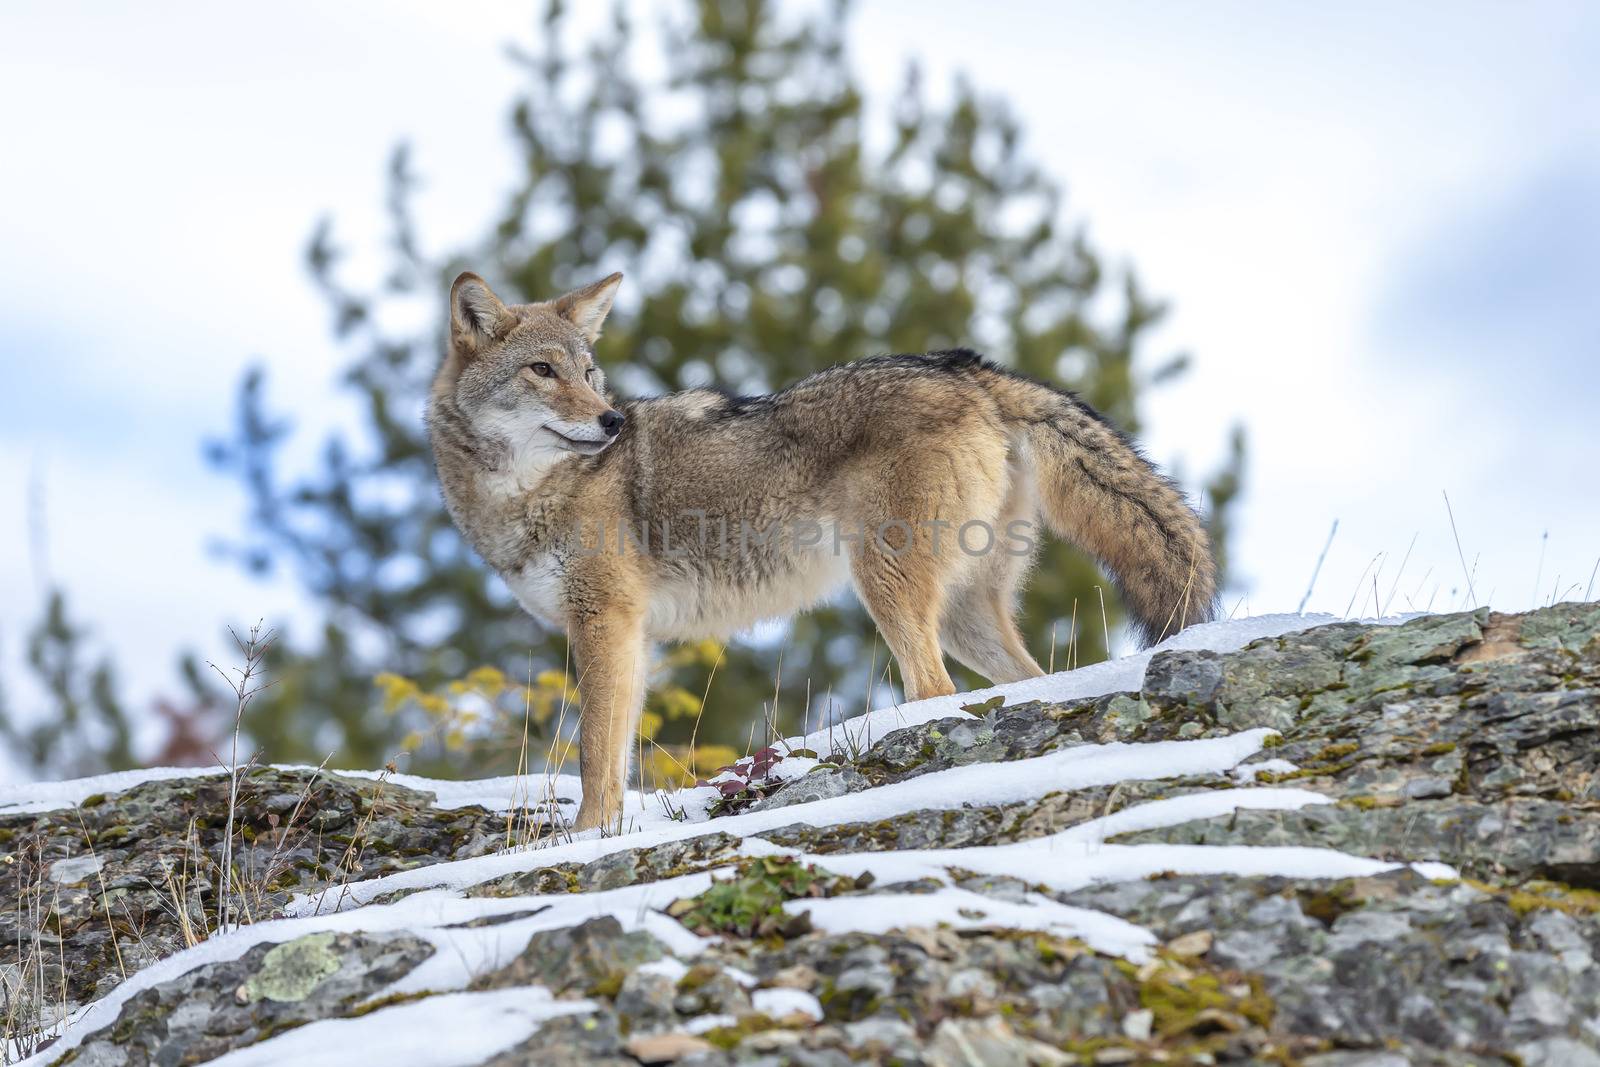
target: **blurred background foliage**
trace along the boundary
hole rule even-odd
[[[10,713],[4,692],[0,692],[0,736],[25,764],[62,775],[85,775],[100,771],[127,769],[138,765],[132,747],[130,716],[117,694],[116,673],[108,656],[93,649],[88,628],[70,615],[65,593],[57,587],[47,591],[42,615],[26,638],[25,659],[48,704],[49,713],[23,723]]]
[[[1138,432],[1141,397],[1187,370],[1187,356],[1151,356],[1146,337],[1164,311],[1126,268],[1106,264],[1064,212],[1062,184],[1032,163],[1011,110],[964,82],[930,95],[913,66],[894,99],[866,101],[843,44],[846,4],[801,16],[761,0],[685,0],[661,16],[658,63],[639,63],[640,35],[622,8],[604,35],[577,41],[558,2],[545,8],[526,45],[510,49],[527,82],[508,112],[521,163],[494,223],[476,240],[441,255],[424,254],[412,208],[418,178],[403,144],[388,161],[386,269],[374,287],[350,281],[332,222],[318,224],[308,246],[309,273],[325,299],[363,426],[327,437],[314,471],[286,469],[291,422],[271,409],[265,370],[256,367],[241,383],[232,431],[206,446],[209,461],[244,488],[251,505],[231,550],[252,571],[299,583],[323,610],[319,630],[284,634],[268,659],[274,686],[252,703],[243,726],[264,759],[372,767],[403,753],[407,771],[452,775],[508,772],[529,755],[522,726],[541,739],[538,757],[561,757],[556,728],[567,690],[565,637],[533,622],[458,537],[441,506],[420,414],[442,347],[447,284],[463,268],[484,273],[507,300],[545,299],[619,269],[628,276],[597,351],[619,393],[641,395],[713,383],[748,393],[780,387],[813,370],[864,355],[966,346],[1078,392],[1127,431]],[[713,759],[887,699],[888,655],[853,599],[734,643],[666,651],[646,720],[645,762],[666,776],[694,773],[691,741]],[[1112,590],[1089,561],[1059,543],[1046,544],[1024,601],[1025,635],[1040,660],[1095,662],[1121,615]],[[132,759],[114,696],[109,666],[49,688],[64,711],[54,729],[90,740],[77,764],[124,765]],[[1240,487],[1245,442],[1235,430],[1229,463],[1204,481],[1202,504],[1225,562],[1230,507]],[[41,632],[36,669],[55,679],[74,636],[58,597]],[[198,704],[216,700],[215,683],[193,662],[185,668]],[[75,746],[59,738],[27,740],[42,767]],[[426,328],[397,328],[417,306],[430,311]]]

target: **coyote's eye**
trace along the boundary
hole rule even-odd
[[[536,362],[530,365],[530,368],[537,376],[547,378],[554,378],[556,375],[551,365],[545,362]]]

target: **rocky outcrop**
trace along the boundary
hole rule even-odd
[[[15,981],[28,968],[35,986],[53,992],[43,1010],[62,1015],[112,991],[129,974],[204,938],[220,925],[269,919],[296,895],[431,863],[480,855],[506,844],[507,819],[476,808],[437,809],[432,795],[389,783],[318,772],[258,767],[242,772],[234,832],[233,885],[226,914],[217,915],[218,861],[227,823],[230,790],[226,774],[145,783],[114,795],[92,794],[75,807],[22,816],[0,814],[0,849],[5,853],[4,880],[0,885],[0,972]]]
[[[1065,703],[1001,704],[892,731],[852,759],[825,754],[813,773],[771,786],[668,839],[529,851],[480,879],[452,873],[449,891],[415,899],[428,878],[379,883],[343,902],[337,887],[486,853],[506,844],[506,816],[475,809],[435,810],[425,795],[378,783],[263,769],[249,772],[244,822],[256,851],[242,860],[267,888],[244,920],[259,921],[317,889],[341,926],[318,930],[306,904],[296,922],[244,928],[188,952],[215,884],[180,909],[170,887],[186,856],[216,855],[218,778],[149,784],[69,810],[0,818],[8,861],[0,966],[20,974],[27,945],[43,946],[66,1007],[108,997],[49,1057],[82,1064],[196,1063],[331,1019],[421,1020],[432,996],[553,998],[570,1013],[547,1012],[476,1063],[848,1064],[1301,1063],[1314,1067],[1388,1067],[1401,1064],[1600,1065],[1600,605],[1562,605],[1523,615],[1475,612],[1420,618],[1399,626],[1332,625],[1259,641],[1237,652],[1167,651],[1152,658],[1140,690]],[[1081,746],[1207,740],[1262,727],[1276,731],[1259,752],[1222,774],[1141,777],[996,803],[948,798],[883,818],[874,797],[971,766],[1008,776],[1014,765]],[[999,865],[1006,846],[1064,841],[1095,819],[1108,830],[1094,847],[1171,861],[1186,870],[1064,878]],[[1393,862],[1335,878],[1323,860],[1334,853]],[[1063,932],[1063,922],[1114,931],[1128,949]],[[1271,854],[1275,869],[1252,877],[1233,859]],[[280,832],[294,807],[313,836]],[[1227,805],[1250,786],[1251,805]]]

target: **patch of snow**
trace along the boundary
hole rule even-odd
[[[374,928],[361,917],[418,901],[424,915],[450,916],[448,922],[408,919],[405,912],[378,919],[391,929],[408,929],[432,941],[435,953],[389,988],[388,993],[407,993],[464,988],[476,977],[504,966],[525,949],[532,934],[575,926],[606,915],[615,917],[625,930],[645,930],[678,956],[697,957],[709,943],[660,911],[674,900],[702,893],[711,883],[710,873],[701,873],[598,892],[510,898],[466,898],[444,893],[417,894],[387,907],[369,907],[338,913],[356,921],[362,930]],[[549,906],[529,917],[484,926],[468,927],[456,915],[486,916],[529,909],[530,905]]]
[[[688,973],[689,967],[676,958],[668,956],[656,961],[651,961],[640,965],[635,969],[639,973],[649,975],[660,975],[675,983],[681,980]]]
[[[1130,1012],[1123,1016],[1121,1028],[1124,1035],[1134,1041],[1143,1042],[1150,1040],[1153,1031],[1154,1013],[1152,1009],[1141,1009],[1137,1011]]]
[[[1233,652],[1256,640],[1296,632],[1345,620],[1326,614],[1273,614],[1195,625],[1147,650],[1073,670],[948,696],[937,697],[879,709],[785,741],[789,748],[813,749],[822,755],[863,751],[892,730],[946,717],[971,717],[961,706],[982,702],[996,695],[1003,695],[1008,705],[1032,700],[1061,701],[1090,698],[1121,691],[1137,691],[1141,686],[1146,666],[1156,653],[1176,649]],[[1397,618],[1376,621],[1398,623],[1405,620]]]
[[[818,999],[812,994],[804,990],[785,988],[773,988],[756,990],[751,996],[753,1009],[774,1019],[779,1019],[796,1014],[801,1014],[819,1022],[823,1017],[823,1009]]]
[[[680,1031],[693,1035],[699,1035],[714,1029],[725,1027],[731,1027],[737,1025],[737,1020],[735,1016],[727,1014],[707,1014],[690,1019],[680,1027]]]
[[[1063,840],[1101,842],[1115,835],[1163,828],[1195,820],[1215,818],[1241,810],[1294,810],[1311,805],[1332,803],[1327,796],[1310,790],[1267,788],[1239,788],[1190,794],[1148,802],[1078,824],[1056,835]]]
[[[802,756],[787,756],[775,764],[769,773],[768,778],[780,781],[789,781],[803,776],[819,765],[820,761],[814,758]]]
[[[886,820],[918,810],[949,810],[972,804],[1008,804],[1037,799],[1049,793],[1136,780],[1223,773],[1261,750],[1264,739],[1275,732],[1262,727],[1221,738],[1127,744],[1083,745],[1001,765],[974,763],[839,797],[716,819],[714,828],[741,838],[798,822],[820,827],[845,822]],[[586,863],[614,852],[694,837],[708,832],[704,821],[678,822],[661,815],[645,830],[606,838],[586,837],[569,843],[428,866],[330,890],[314,897],[296,899],[287,910],[294,915],[359,904],[398,889],[434,888],[462,889],[508,874],[561,862]]]
[[[1168,649],[1234,651],[1255,640],[1346,620],[1328,614],[1275,614],[1196,625],[1150,649],[1108,661],[1029,680],[884,708],[782,742],[789,749],[812,749],[823,754],[864,748],[894,729],[944,717],[969,715],[960,707],[1003,694],[1009,704],[1029,700],[1072,700],[1138,689],[1151,656]],[[340,777],[388,780],[409,788],[434,793],[438,808],[480,805],[492,811],[506,811],[540,801],[551,791],[565,801],[581,802],[581,785],[576,775],[543,775],[507,776],[474,781],[452,781],[364,770],[329,770]],[[74,806],[93,794],[120,792],[146,782],[226,774],[225,768],[168,768],[116,772],[58,782],[31,783],[0,787],[0,814],[30,813]],[[624,817],[649,816],[650,798],[633,793]],[[1365,622],[1397,624],[1413,616],[1399,616]],[[301,765],[274,765],[286,769],[314,770]],[[779,777],[786,759],[774,767]],[[708,801],[715,791],[702,790]]]
[[[473,979],[514,960],[534,934],[605,916],[657,937],[674,956],[643,966],[676,981],[709,943],[662,912],[672,900],[699,894],[712,884],[713,871],[605,891],[506,898],[465,897],[464,889],[508,874],[721,832],[741,838],[744,856],[790,854],[844,876],[871,873],[881,884],[931,878],[944,886],[931,894],[889,893],[794,901],[785,906],[822,930],[871,932],[930,925],[1043,930],[1080,939],[1102,952],[1145,959],[1155,938],[1135,923],[1033,892],[1006,901],[949,885],[952,867],[1060,892],[1162,873],[1333,878],[1375,874],[1402,866],[1319,848],[1106,844],[1108,838],[1246,810],[1297,810],[1329,799],[1304,789],[1252,787],[1258,772],[1293,770],[1283,759],[1254,762],[1271,730],[1255,729],[1219,739],[1077,746],[1021,761],[955,767],[840,797],[707,821],[706,807],[718,792],[709,786],[625,797],[626,834],[604,838],[589,832],[557,844],[425,867],[352,884],[292,902],[287,917],[234,930],[151,965],[70,1019],[61,1039],[36,1062],[56,1059],[115,1018],[130,997],[206,964],[235,959],[257,944],[285,942],[315,931],[407,932],[431,941],[435,954],[383,993],[433,995],[356,1018],[313,1023],[216,1061],[223,1064],[348,1063],[352,1047],[378,1062],[462,1063],[480,1061],[524,1039],[553,1014],[594,1010],[588,1002],[557,1002],[538,989],[463,992]],[[1053,793],[1127,782],[1227,774],[1243,788],[1202,791],[1136,805],[1037,839],[996,846],[815,855],[782,848],[752,835],[797,823],[818,827],[895,819],[916,811],[1031,802]],[[1009,701],[1074,699],[1139,688],[1149,652],[1063,674],[892,708],[787,743],[823,751],[864,747],[893,728],[961,713],[960,706],[1002,692]],[[582,800],[575,775],[537,775],[458,783],[391,774],[393,783],[433,793],[438,806],[511,810],[553,795],[568,803]],[[149,781],[226,772],[155,769],[0,789],[0,813],[49,810]],[[1272,616],[1193,628],[1158,648],[1230,648],[1331,621],[1330,617]],[[752,993],[758,1010],[780,1016],[798,1011],[821,1017],[815,998],[799,990],[757,990]],[[459,1040],[422,1048],[416,1034],[443,1030],[484,1043],[465,1052]],[[796,777],[817,764],[809,757],[788,757],[773,767],[774,777]],[[81,858],[58,862],[52,877],[80,879],[94,873]],[[1447,864],[1421,862],[1412,867],[1429,879],[1457,877]],[[686,1028],[695,1034],[733,1020],[707,1015]],[[388,905],[371,902],[401,889],[410,894]],[[368,780],[384,776],[374,772],[329,772]],[[742,985],[755,985],[752,975],[730,971]],[[493,917],[504,921],[471,927],[469,922]]]
[[[1064,905],[1040,894],[1028,893],[1020,904],[953,887],[948,887],[932,893],[885,893],[790,901],[784,905],[786,912],[808,914],[815,929],[828,933],[885,933],[891,930],[942,926],[960,929],[1000,927],[1031,931],[1046,931],[1058,936],[1076,938],[1102,952],[1142,962],[1157,940],[1147,929],[1103,912]]]
[[[540,930],[567,928],[604,915],[614,916],[626,930],[645,930],[663,942],[672,953],[692,958],[710,944],[658,910],[678,897],[695,895],[710,886],[710,875],[702,873],[651,883],[592,893],[502,898],[469,898],[451,893],[416,893],[392,904],[259,922],[211,938],[145,968],[73,1016],[55,1045],[26,1064],[51,1062],[81,1042],[84,1036],[114,1021],[123,1004],[138,993],[212,963],[235,960],[258,944],[283,943],[314,932],[408,932],[433,942],[436,952],[380,995],[459,990],[484,971],[504,965],[525,948],[529,937]],[[463,926],[472,920],[542,908],[527,918],[478,927]]]
[[[746,989],[752,989],[759,985],[759,979],[748,972],[734,966],[724,965],[721,971],[737,984]]]
[[[1403,868],[1408,864],[1379,861],[1315,847],[1217,846],[1157,844],[1109,845],[1072,838],[1069,830],[1052,836],[1005,845],[876,853],[854,853],[804,857],[841,875],[856,876],[868,870],[881,880],[943,879],[946,868],[956,867],[982,874],[1016,878],[1064,893],[1102,883],[1139,880],[1163,873],[1206,875],[1270,876],[1312,879],[1332,879],[1367,876]],[[1425,878],[1458,878],[1448,864],[1411,864]]]
[[[30,783],[0,787],[0,814],[27,814],[76,806],[91,796],[120,792],[149,782],[224,776],[228,770],[218,767],[157,767],[115,772],[62,781]],[[385,779],[394,784],[435,794],[435,807],[447,809],[476,805],[495,811],[506,811],[538,803],[547,795],[547,775],[506,776],[472,781],[451,781],[378,771],[324,769],[323,774],[366,780]],[[576,800],[582,795],[575,775],[553,775],[556,796]],[[279,770],[317,771],[316,767],[300,764],[273,764]]]
[[[464,781],[435,779],[401,773],[389,774],[379,771],[336,771],[341,776],[376,780],[381,777],[394,784],[435,795],[434,806],[443,810],[477,805],[495,813],[539,806],[550,794],[576,804],[582,796],[577,775],[546,775],[542,774],[516,775]]]
[[[356,1062],[412,1065],[416,1067],[464,1067],[482,1062],[531,1037],[545,1021],[562,1016],[593,1013],[597,1006],[589,1000],[555,1000],[547,988],[528,986],[477,992],[443,994],[381,1009],[362,1016],[322,1020],[302,1026],[209,1061],[212,1067],[277,1067],[283,1063],[303,1067],[343,1067]]]
[[[1279,758],[1273,758],[1236,767],[1231,773],[1233,780],[1242,785],[1252,785],[1262,773],[1285,774],[1294,772],[1300,769],[1295,763]]]
[[[757,837],[747,837],[742,840],[739,850],[741,855],[751,858],[760,858],[766,856],[784,856],[796,854],[796,850],[775,844],[763,838]]]
[[[1457,869],[1446,863],[1434,861],[1421,861],[1412,863],[1408,866],[1421,877],[1434,881],[1459,881],[1461,876]]]
[[[180,768],[167,767],[113,772],[94,776],[60,781],[28,783],[0,787],[0,814],[27,814],[76,806],[89,797],[98,794],[119,792],[150,781],[203,777],[226,774],[222,768]]]

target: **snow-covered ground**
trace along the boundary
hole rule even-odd
[[[1167,649],[1204,649],[1221,652],[1236,651],[1252,641],[1346,620],[1327,614],[1273,614],[1197,625],[1145,651],[1035,679],[882,708],[787,741],[789,749],[809,749],[825,754],[866,748],[891,730],[940,718],[965,715],[962,706],[1003,694],[1008,704],[1028,700],[1064,701],[1139,689],[1150,656]],[[156,767],[59,781],[0,786],[0,813],[27,813],[72,806],[93,795],[116,792],[144,782],[226,773],[225,769],[169,768]],[[400,774],[387,776],[389,780],[406,787],[434,792],[438,807],[480,806],[504,812],[519,807],[527,798],[531,781],[526,777],[508,776],[469,781],[450,781]],[[629,796],[627,815],[629,827],[646,829],[665,818],[660,800],[636,793]],[[564,797],[581,797],[581,786],[575,776],[559,776],[557,793]],[[380,772],[365,770],[340,770],[342,776],[376,778]],[[1400,623],[1410,616],[1397,616],[1363,622]],[[544,795],[544,778],[536,776],[538,795]]]
[[[712,786],[628,797],[625,834],[602,837],[592,831],[555,844],[434,865],[348,885],[293,902],[286,918],[243,927],[152,965],[76,1016],[39,1063],[49,1062],[112,1019],[129,996],[206,963],[236,958],[256,944],[286,941],[316,931],[406,931],[432,941],[438,951],[388,992],[441,994],[350,1019],[315,1022],[223,1058],[225,1064],[346,1063],[352,1042],[378,1047],[435,1029],[446,1019],[453,1033],[472,1031],[471,1045],[429,1041],[431,1064],[471,1064],[523,1040],[547,1017],[589,1010],[583,1002],[554,1002],[523,991],[465,992],[474,977],[510,961],[533,934],[612,915],[627,929],[647,929],[683,961],[702,953],[709,943],[663,913],[670,901],[702,892],[719,874],[715,870],[611,890],[532,897],[467,897],[462,890],[512,873],[657,845],[718,831],[743,839],[743,855],[791,854],[848,877],[870,872],[880,886],[922,878],[946,883],[936,893],[848,896],[792,902],[819,930],[876,932],[915,926],[1006,926],[1079,938],[1099,951],[1140,961],[1156,941],[1150,932],[1119,917],[1060,903],[1035,891],[1011,901],[980,895],[951,884],[950,868],[1017,878],[1034,887],[1060,891],[1166,873],[1351,877],[1394,869],[1393,864],[1316,848],[1106,844],[1110,836],[1249,809],[1292,810],[1327,801],[1309,790],[1250,786],[1268,730],[1256,729],[1220,738],[1128,744],[1085,745],[1002,764],[961,766],[827,800],[709,819]],[[1025,803],[1052,793],[1140,780],[1215,775],[1221,788],[1133,806],[1045,837],[996,846],[806,856],[754,836],[795,822],[820,827],[979,804]],[[1149,652],[1027,682],[885,709],[788,742],[823,753],[848,745],[863,748],[892,729],[961,713],[960,707],[999,693],[1011,700],[1084,698],[1139,687]],[[0,811],[21,812],[61,807],[144,780],[192,775],[192,770],[154,770],[0,790]],[[1335,620],[1324,617],[1272,616],[1197,626],[1162,646],[1232,651],[1254,640]],[[472,804],[508,811],[529,796],[549,795],[541,779],[448,782],[397,776],[395,782],[435,792],[441,806]],[[578,780],[564,775],[555,785],[557,795],[577,799]],[[1454,877],[1442,864],[1417,864],[1427,877]],[[464,927],[472,919],[521,913],[502,923]],[[392,904],[371,903],[398,890],[411,891]]]

